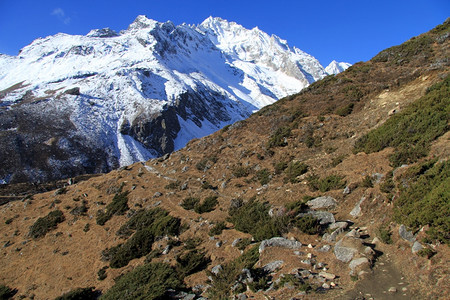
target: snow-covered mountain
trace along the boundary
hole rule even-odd
[[[257,28],[249,30],[233,22],[211,17],[198,26],[184,24],[176,26],[170,22],[161,23],[139,15],[127,29],[118,33],[110,29],[93,30],[84,36],[61,34],[38,39],[22,49],[18,56],[0,55],[0,159],[3,163],[0,173],[0,182],[12,182],[46,180],[67,177],[88,172],[103,172],[138,161],[160,156],[183,147],[189,140],[210,134],[224,126],[247,117],[253,112],[287,95],[298,92],[314,81],[325,77],[328,73],[314,57],[288,45],[285,41],[274,35],[270,36]]]
[[[330,75],[335,75],[344,71],[351,66],[351,64],[344,62],[338,62],[334,60],[325,68],[326,73]]]

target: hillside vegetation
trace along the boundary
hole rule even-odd
[[[7,294],[14,290],[20,299],[77,299],[77,294],[104,299],[227,299],[231,297],[325,299],[352,299],[369,294],[376,299],[423,299],[446,298],[450,292],[448,282],[450,192],[449,171],[449,125],[450,107],[449,51],[450,25],[448,21],[429,32],[381,52],[370,61],[358,63],[339,75],[326,77],[297,94],[284,98],[252,115],[205,138],[192,140],[186,147],[170,155],[136,164],[53,191],[37,194],[1,206],[0,215],[3,238],[0,283]]]

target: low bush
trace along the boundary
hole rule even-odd
[[[402,179],[407,183],[401,190],[400,195],[395,203],[394,216],[395,220],[399,223],[404,224],[413,229],[417,230],[426,225],[431,226],[427,233],[430,238],[444,243],[449,244],[450,240],[450,202],[450,161],[439,162],[433,161],[427,161],[412,168],[411,167]]]
[[[287,162],[278,162],[274,164],[274,170],[275,174],[280,174],[287,168],[288,164]]]
[[[284,172],[285,172],[286,177],[286,181],[293,183],[297,183],[298,181],[297,177],[304,174],[308,171],[308,166],[302,162],[298,161],[292,161],[287,167]]]
[[[296,217],[292,222],[292,224],[304,233],[311,235],[319,234],[320,230],[320,225],[318,220],[312,216],[310,215],[305,215],[300,217]]]
[[[170,183],[165,186],[165,189],[174,190],[179,189],[181,184],[180,183],[179,181],[174,181]]]
[[[240,240],[236,243],[235,247],[239,249],[239,250],[243,250],[242,251],[246,249],[246,247],[250,245],[251,243],[251,239],[247,238],[244,238]]]
[[[239,165],[232,167],[232,174],[237,178],[247,177],[250,173],[250,169],[251,168],[240,165]]]
[[[352,113],[354,106],[353,102],[348,104],[343,106],[336,109],[335,114],[339,115],[340,116],[344,117]]]
[[[373,186],[373,180],[371,176],[367,175],[363,178],[363,179],[361,183],[361,187],[369,188],[373,188],[374,184]]]
[[[113,198],[111,203],[106,206],[106,210],[105,212],[101,211],[98,211],[96,221],[98,225],[104,225],[107,221],[111,219],[113,215],[122,215],[129,209],[128,204],[128,196],[129,192],[127,191],[125,192],[121,192],[116,194]]]
[[[180,231],[180,219],[170,216],[167,211],[159,208],[156,208],[151,210],[143,210],[139,211],[132,217],[120,228],[116,234],[123,237],[129,237],[135,230],[135,233],[124,243],[110,249],[104,251],[103,255],[106,260],[110,260],[110,266],[113,268],[119,268],[127,265],[132,259],[139,258],[146,255],[151,252],[153,243],[156,237],[167,235],[178,235]]]
[[[62,295],[63,296],[56,297],[55,300],[82,300],[80,299],[87,300],[97,300],[101,292],[94,290],[94,287],[88,287],[86,288],[78,288]]]
[[[330,175],[326,177],[321,179],[317,176],[316,175],[312,175],[308,177],[307,176],[308,184],[308,185],[312,191],[316,191],[318,190],[322,192],[326,192],[332,190],[345,188],[347,182],[343,181],[343,177],[338,175]]]
[[[291,129],[288,127],[281,127],[276,130],[275,133],[270,136],[267,144],[268,148],[278,147],[282,147],[287,146],[287,138],[291,136]]]
[[[0,284],[0,299],[3,300],[7,300],[12,298],[17,292],[17,290],[9,288],[9,287],[2,284]]]
[[[292,274],[283,274],[283,275],[280,279],[279,283],[274,287],[277,289],[282,288],[286,286],[291,286],[300,291],[307,292],[311,290],[312,290],[312,288],[310,284],[305,282],[300,278]]]
[[[188,210],[192,210],[199,204],[200,200],[199,198],[189,197],[187,199],[186,197],[180,205],[185,209]]]
[[[165,299],[169,298],[167,294],[170,289],[177,290],[184,288],[184,284],[179,275],[174,268],[167,264],[163,263],[150,263],[137,267],[133,270],[125,274],[116,280],[114,285],[99,299],[104,300],[112,300],[121,299],[125,300],[144,299],[148,300]]]
[[[261,170],[260,170],[256,173],[256,177],[260,184],[263,185],[267,184],[269,183],[271,179],[271,175],[269,170],[266,168]]]
[[[381,241],[386,244],[392,244],[393,242],[392,238],[392,234],[391,230],[387,227],[385,226],[381,226],[380,228],[379,226],[378,233],[380,234],[378,234]]]
[[[397,167],[403,164],[409,164],[415,162],[420,158],[427,155],[432,141],[443,134],[448,131],[448,127],[450,111],[450,76],[447,76],[445,80],[432,86],[423,97],[413,103],[400,112],[392,116],[383,124],[362,137],[355,143],[354,152],[361,152],[370,153],[377,152],[387,147],[395,147],[396,149],[390,159],[393,166]]]
[[[208,234],[211,236],[218,235],[219,235],[223,232],[222,231],[226,229],[226,225],[225,222],[221,221],[213,226],[210,230]]]
[[[28,235],[32,238],[36,239],[44,236],[51,230],[55,229],[59,223],[62,223],[65,219],[63,212],[59,210],[55,210],[55,211],[50,212],[47,216],[39,218],[36,221],[30,228]]]
[[[176,259],[177,263],[175,267],[179,275],[183,278],[187,276],[198,272],[204,270],[211,261],[210,258],[205,255],[205,252],[200,251],[197,249],[193,249],[186,253],[177,257]]]
[[[209,196],[211,197],[207,197],[201,204],[197,204],[194,208],[194,211],[200,214],[213,211],[218,203],[217,196]]]

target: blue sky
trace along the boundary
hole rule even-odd
[[[275,34],[288,41],[290,46],[295,46],[317,58],[325,66],[334,59],[352,63],[368,60],[385,48],[402,43],[411,37],[427,31],[444,21],[450,14],[450,0],[383,0],[379,1],[361,0],[308,1],[296,0],[259,1],[235,0],[150,0],[143,1],[89,0],[0,0],[0,53],[16,55],[20,49],[39,37],[43,37],[61,32],[72,34],[87,34],[91,29],[109,27],[118,31],[126,29],[139,13],[158,21],[170,20],[176,24],[186,23],[191,24],[198,24],[211,15],[237,22],[247,28],[257,27],[270,34]]]

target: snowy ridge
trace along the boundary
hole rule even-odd
[[[351,64],[344,62],[338,62],[334,60],[325,68],[326,73],[330,75],[335,75],[344,71],[351,66]]]
[[[22,49],[18,56],[0,55],[0,107],[4,112],[0,131],[9,131],[3,139],[25,139],[39,129],[13,124],[19,115],[31,122],[37,118],[45,124],[47,131],[36,134],[31,143],[41,151],[48,152],[52,159],[43,159],[43,166],[35,167],[23,161],[25,171],[15,177],[14,162],[0,170],[0,180],[12,181],[35,176],[47,179],[44,169],[61,177],[73,176],[68,169],[75,169],[79,172],[101,172],[165,154],[181,148],[191,139],[207,135],[226,125],[245,118],[255,111],[285,96],[298,92],[311,83],[326,76],[327,72],[314,57],[296,48],[290,48],[287,42],[274,35],[270,36],[257,28],[247,29],[233,22],[211,17],[198,26],[184,24],[176,26],[170,22],[161,23],[139,15],[129,28],[118,33],[108,28],[91,30],[86,36],[62,34],[37,39]],[[6,153],[18,145],[5,142],[0,153]],[[49,111],[59,120],[44,118]],[[52,151],[56,151],[61,158],[55,159]],[[79,92],[69,90],[76,87]]]

